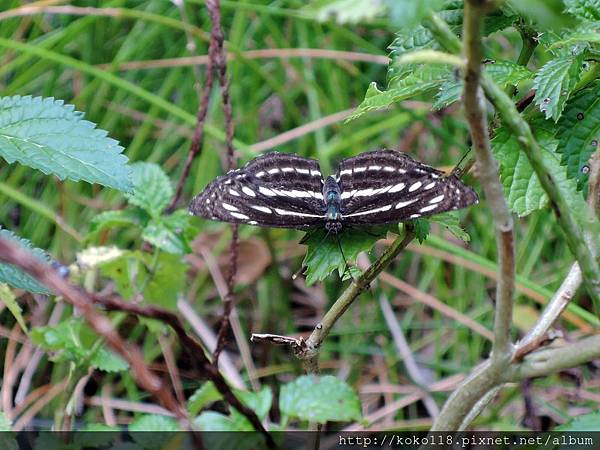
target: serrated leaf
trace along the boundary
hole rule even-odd
[[[577,179],[578,190],[585,189],[588,179],[588,175],[584,168],[589,168],[588,162],[593,152],[597,149],[600,138],[600,83],[596,83],[592,86],[580,91],[569,101],[559,122],[557,128],[558,146],[556,151],[562,155],[561,164],[567,166],[567,177]]]
[[[302,420],[324,424],[329,421],[349,421],[361,419],[361,406],[358,397],[349,385],[334,376],[326,376],[304,375],[294,381],[285,385],[281,388],[279,405],[282,415],[292,418],[298,418]]]
[[[41,284],[28,274],[13,265],[9,264],[0,263],[0,282],[6,283],[15,288],[22,289],[33,293],[44,294],[51,294],[51,291]],[[33,247],[29,240],[19,237],[10,231],[4,229],[0,229],[0,238],[4,238],[9,239],[13,242],[18,244],[25,249],[29,251],[34,256],[43,262],[48,263],[50,259],[44,251],[38,248]]]
[[[78,365],[88,365],[89,348],[86,348],[81,341],[81,333],[82,323],[80,318],[74,318],[72,317],[53,326],[45,326],[32,328],[30,335],[33,342],[41,347],[45,350],[55,352],[52,358],[54,362],[65,361],[71,361]]]
[[[351,23],[353,24],[365,21],[370,21],[385,11],[384,6],[378,0],[314,0],[303,10],[309,13],[317,20],[323,22],[333,20],[340,24]]]
[[[156,217],[150,220],[143,230],[142,235],[143,239],[153,245],[169,253],[180,254],[188,253],[191,251],[186,241],[183,236],[183,232],[188,224],[190,218],[189,214],[182,210],[178,210],[172,214],[167,216]]]
[[[99,347],[94,353],[90,361],[91,365],[101,371],[112,373],[125,371],[129,368],[129,364],[119,355],[104,347]]]
[[[586,414],[576,417],[568,423],[556,427],[554,431],[583,432],[597,432],[599,428],[600,420],[600,411],[596,411],[591,413]]]
[[[552,118],[555,122],[559,119],[561,114],[568,99],[580,76],[583,60],[583,53],[576,55],[569,54],[560,56],[550,61],[540,68],[535,78],[533,87],[536,91],[535,96],[535,103],[545,115],[546,119]]]
[[[498,60],[493,63],[487,64],[484,67],[485,72],[498,84],[503,87],[510,85],[516,85],[524,81],[534,78],[534,73],[525,67],[509,61]],[[457,76],[452,76],[447,78],[440,87],[432,108],[436,110],[446,107],[460,99],[463,91],[463,79]]]
[[[336,269],[341,276],[346,268],[346,259],[349,264],[354,261],[360,252],[368,250],[380,239],[384,237],[389,227],[385,226],[367,229],[359,228],[346,228],[336,235],[327,234],[326,230],[319,228],[306,234],[300,242],[309,246],[303,264],[306,268],[306,284],[311,285],[325,278]],[[340,245],[343,250],[343,256],[340,250]]]
[[[570,30],[562,35],[559,39],[555,40],[550,47],[550,50],[578,43],[600,43],[600,22],[593,22],[591,23],[585,23],[580,25],[574,30]]]
[[[460,218],[458,212],[447,212],[445,213],[439,214],[431,216],[429,219],[432,222],[438,223],[446,228],[456,237],[461,240],[465,242],[469,242],[470,238],[469,234],[461,227],[460,222]]]
[[[255,431],[246,418],[233,409],[231,416],[227,416],[218,412],[210,411],[204,412],[194,420],[195,425],[202,431],[221,431],[221,433],[202,433],[204,448],[215,450],[229,450],[233,449],[245,450],[266,448],[263,436],[259,433],[235,433],[239,431],[242,432]]]
[[[240,414],[233,414],[229,416],[219,413],[211,411],[206,411],[196,418],[195,423],[202,431],[253,431],[254,429],[244,416]]]
[[[145,266],[144,256],[137,252],[126,252],[120,251],[118,257],[108,259],[99,263],[98,264],[102,276],[111,279],[115,284],[116,289],[120,296],[127,300],[132,298],[138,292],[138,288],[148,276],[148,272]]]
[[[13,96],[0,98],[0,155],[10,164],[17,161],[24,165],[40,170],[46,174],[54,174],[62,180],[66,178],[76,181],[82,180],[91,183],[96,183],[126,192],[131,190],[130,171],[127,165],[128,159],[122,153],[123,149],[116,140],[109,138],[106,131],[99,129],[91,122],[83,120],[83,113],[76,111],[73,105],[65,105],[63,101],[50,98]]]
[[[437,78],[423,78],[423,73],[416,72],[401,79],[397,79],[390,88],[384,91],[379,90],[374,82],[370,84],[363,101],[351,115],[345,121],[351,121],[369,112],[390,107],[393,104],[421,94],[425,93],[438,87],[445,81],[445,77],[440,74]]]
[[[140,207],[153,217],[159,216],[168,204],[173,195],[173,189],[169,179],[162,169],[154,163],[139,162],[131,165],[132,171],[133,192],[127,195],[129,203]]]
[[[581,19],[594,20],[600,20],[600,0],[564,0],[566,7],[567,12]]]
[[[28,332],[28,328],[22,315],[22,311],[20,306],[16,300],[16,297],[7,284],[3,283],[0,283],[0,300],[7,308],[11,313],[23,331],[26,333]]]
[[[521,217],[525,216],[547,204],[547,197],[539,181],[517,139],[506,128],[501,127],[492,141],[492,150],[500,164],[500,175],[509,206],[513,212],[517,213]],[[559,155],[555,152],[557,145],[557,141],[553,136],[554,129],[549,122],[539,120],[529,124],[540,146],[545,163],[555,177],[558,187],[580,222],[587,221],[586,217],[587,207],[581,194],[577,192],[575,180],[567,178],[565,167],[560,165]]]
[[[143,226],[147,220],[146,213],[139,209],[135,208],[128,208],[123,210],[105,211],[95,216],[90,223],[89,232],[85,239],[92,239],[103,230],[111,228],[127,226]]]
[[[202,409],[209,404],[221,399],[221,395],[211,381],[206,382],[190,396],[187,402],[187,410],[191,416],[196,416],[200,411]]]

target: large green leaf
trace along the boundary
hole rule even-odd
[[[47,288],[36,281],[33,277],[19,269],[13,265],[0,263],[0,282],[4,282],[16,288],[22,289],[30,292],[42,294],[50,294],[51,292]],[[13,233],[4,229],[0,229],[0,237],[8,239],[20,245],[41,261],[45,262],[49,262],[49,257],[44,251],[38,248],[34,248],[28,240],[20,238]]]
[[[596,44],[600,43],[600,22],[592,22],[590,23],[585,23],[580,25],[573,30],[569,30],[551,44],[550,49],[565,47],[573,44],[584,43]]]
[[[98,235],[103,230],[111,228],[129,226],[142,226],[148,219],[147,214],[142,210],[138,208],[129,208],[121,210],[105,211],[93,217],[90,226],[88,234],[85,238],[91,239]]]
[[[567,176],[578,180],[578,188],[582,189],[586,186],[588,177],[585,167],[589,169],[588,161],[593,152],[597,149],[600,138],[600,83],[595,83],[594,85],[577,93],[568,103],[558,125],[557,136],[560,140],[556,151],[562,154],[561,163],[567,166]]]
[[[17,162],[39,170],[46,174],[53,174],[62,179],[80,180],[103,185],[123,191],[131,191],[130,171],[127,165],[127,158],[122,154],[123,148],[113,139],[107,137],[107,132],[96,128],[94,123],[83,120],[83,114],[76,111],[72,105],[66,105],[60,100],[49,98],[12,96],[0,98],[0,155],[9,163]]]
[[[535,102],[543,113],[547,119],[552,118],[555,122],[559,119],[565,105],[580,76],[583,60],[583,53],[574,55],[572,54],[564,54],[550,61],[540,68],[534,81],[535,97]]]
[[[191,416],[195,416],[206,406],[222,398],[222,396],[211,381],[207,381],[190,396],[187,402],[187,410]]]
[[[127,195],[129,203],[140,207],[154,217],[159,216],[168,204],[173,194],[173,189],[169,179],[162,169],[154,163],[139,162],[131,165],[132,169],[133,192]]]
[[[179,255],[165,253],[161,253],[158,257],[151,262],[147,261],[148,267],[150,271],[148,277],[144,282],[145,287],[143,291],[144,298],[147,303],[156,305],[171,310],[176,310],[177,298],[184,288],[188,266],[184,263]]]
[[[323,423],[330,421],[344,421],[361,420],[361,406],[358,397],[349,385],[334,376],[326,376],[304,375],[294,381],[285,385],[281,388],[279,405],[281,413],[289,418],[296,418],[310,422]]]
[[[521,216],[525,216],[547,204],[547,197],[539,181],[517,139],[506,127],[501,127],[492,141],[492,149],[500,164],[500,175],[504,188],[504,192],[511,210]],[[548,121],[538,120],[529,124],[540,146],[545,163],[557,181],[557,186],[576,214],[581,215],[580,220],[586,220],[583,216],[588,209],[581,194],[577,192],[575,180],[567,178],[566,168],[560,165],[559,155],[555,152],[558,142],[553,136],[554,129]]]

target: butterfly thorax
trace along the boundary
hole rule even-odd
[[[340,231],[342,227],[341,221],[342,217],[340,212],[341,206],[341,189],[339,185],[332,176],[329,176],[325,182],[323,188],[323,198],[325,202],[326,214],[326,220],[325,227],[328,232],[336,233]]]

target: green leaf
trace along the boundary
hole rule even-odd
[[[581,19],[594,20],[600,20],[600,0],[564,0],[566,7],[567,12]]]
[[[0,300],[7,308],[11,313],[23,331],[26,333],[28,332],[28,328],[22,315],[22,310],[20,306],[16,300],[16,297],[7,284],[3,283],[0,283]]]
[[[503,87],[510,85],[517,85],[522,82],[534,78],[534,73],[526,68],[510,61],[497,60],[494,63],[486,64],[484,68],[485,72],[498,84]],[[435,100],[432,108],[436,110],[442,109],[459,100],[462,94],[463,86],[463,79],[454,75],[447,78],[441,86]]]
[[[221,395],[212,382],[208,381],[195,391],[189,398],[187,402],[187,410],[191,416],[195,416],[206,406],[222,398]]]
[[[345,256],[348,263],[354,261],[360,252],[368,250],[373,247],[376,241],[384,237],[389,227],[374,227],[369,229],[357,228],[347,228],[337,235],[327,234],[326,230],[319,228],[306,234],[300,242],[309,246],[303,264],[306,268],[306,284],[311,285],[318,281],[325,279],[330,273],[337,269],[341,276],[346,266]],[[340,250],[340,245],[343,250],[343,256]]]
[[[357,23],[372,20],[385,11],[384,7],[380,2],[371,0],[313,0],[304,10],[317,20],[323,22],[333,20],[340,24],[351,23]]]
[[[101,345],[93,354],[90,362],[92,366],[102,371],[112,373],[128,370],[129,364],[119,355]]]
[[[174,418],[155,414],[146,414],[141,416],[129,425],[128,429],[130,432],[153,431],[180,431],[180,427],[178,423]],[[156,436],[156,434],[152,434],[151,436]]]
[[[176,310],[177,299],[179,294],[184,289],[188,266],[182,261],[180,256],[166,253],[161,253],[156,260],[149,267],[151,271],[149,275],[150,279],[144,282],[146,286],[143,292],[145,302],[151,304],[159,306],[169,310]]]
[[[139,162],[131,165],[132,171],[133,193],[126,195],[130,203],[140,207],[153,217],[159,216],[168,204],[174,193],[169,179],[162,169],[154,163]]]
[[[200,429],[202,431],[254,431],[254,429],[245,417],[238,413],[234,410],[230,416],[227,416],[223,414],[211,411],[206,411],[196,418],[195,423]]]
[[[512,211],[523,217],[538,209],[543,208],[547,203],[547,197],[524,152],[520,151],[521,147],[518,141],[508,129],[501,127],[492,141],[492,150],[500,164],[500,175],[509,206]],[[557,141],[553,136],[554,130],[550,123],[542,120],[538,120],[530,124],[531,129],[543,152],[543,156],[546,164],[556,178],[558,187],[580,220],[587,220],[583,215],[587,211],[587,207],[581,194],[577,192],[575,181],[567,177],[565,168],[560,165],[559,156],[555,151],[557,146]]]
[[[107,137],[107,132],[96,128],[95,124],[83,119],[83,114],[74,110],[74,106],[65,104],[60,100],[49,98],[12,96],[0,98],[0,155],[10,164],[16,161],[47,174],[54,174],[62,180],[66,178],[76,181],[82,180],[91,183],[96,183],[126,192],[131,190],[130,171],[127,165],[127,159],[122,153],[123,147],[119,146],[117,141]]]
[[[557,127],[558,146],[556,151],[562,155],[561,164],[566,165],[568,178],[577,178],[578,189],[583,189],[587,186],[588,175],[584,168],[589,168],[588,162],[593,152],[597,149],[600,138],[600,82],[593,85],[576,93],[567,105]]]
[[[550,46],[550,49],[558,48],[580,43],[600,43],[600,22],[594,22],[590,23],[585,23],[578,26],[575,30],[571,30],[561,35],[561,37],[553,42]]]
[[[142,254],[137,252],[125,252],[121,251],[118,257],[108,259],[99,263],[100,271],[101,275],[114,281],[116,289],[120,296],[127,300],[132,298],[138,291],[138,287],[148,275],[148,271],[144,265],[145,260]]]
[[[418,71],[400,79],[395,79],[388,89],[384,91],[379,90],[374,82],[370,84],[363,101],[357,108],[346,120],[348,121],[353,120],[369,112],[390,107],[393,104],[424,93],[439,87],[446,79],[445,75],[451,70],[447,68],[439,70],[428,70]]]
[[[170,215],[152,218],[142,231],[142,238],[153,245],[169,253],[180,254],[188,253],[191,251],[186,241],[183,236],[183,230],[187,227],[190,217],[188,213],[183,210],[179,210]]]
[[[361,419],[361,406],[358,397],[349,385],[334,376],[326,376],[304,375],[294,381],[285,385],[281,388],[279,405],[282,415],[289,417],[323,424],[329,421],[349,421]]]
[[[243,391],[235,388],[235,395],[248,407],[254,411],[260,420],[266,420],[268,416],[269,411],[271,408],[273,397],[271,389],[267,386],[265,386],[258,392]]]
[[[4,282],[15,288],[22,289],[33,293],[44,294],[51,294],[51,291],[41,284],[28,274],[13,265],[9,264],[0,263],[0,283]],[[4,229],[0,229],[0,238],[10,239],[14,243],[18,244],[26,250],[30,251],[31,254],[43,262],[48,263],[50,259],[44,251],[38,248],[33,247],[27,239],[20,238],[10,231]]]
[[[470,238],[469,234],[461,227],[460,222],[460,218],[458,212],[445,212],[447,213],[438,214],[430,217],[429,219],[431,222],[435,222],[445,227],[455,236],[465,242],[469,242]]]
[[[48,351],[57,352],[53,355],[52,360],[57,362],[64,361],[71,361],[79,365],[86,365],[89,349],[84,347],[81,341],[81,332],[82,322],[80,318],[72,317],[54,326],[50,326],[36,327],[32,328],[30,335],[33,342]]]
[[[102,231],[111,228],[127,226],[142,226],[147,220],[146,213],[137,208],[129,208],[122,210],[106,211],[94,216],[90,224],[90,228],[86,239],[92,239]]]
[[[591,413],[586,414],[576,417],[568,423],[556,427],[554,431],[581,432],[595,432],[599,430],[598,426],[600,423],[600,412],[596,411]]]
[[[550,61],[540,68],[535,78],[533,87],[536,91],[535,96],[535,102],[545,115],[546,119],[552,118],[556,122],[560,117],[564,107],[568,99],[580,76],[583,60],[583,53],[576,55],[569,54],[560,56]]]

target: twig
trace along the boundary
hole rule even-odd
[[[226,132],[227,170],[233,170],[236,165],[235,155],[233,146],[234,126],[231,100],[229,92],[229,82],[227,78],[227,60],[223,45],[224,39],[221,23],[220,0],[207,0],[206,5],[212,20],[211,41],[215,43],[215,67],[217,71],[221,94]],[[230,327],[230,317],[235,299],[234,288],[239,246],[239,230],[237,224],[231,224],[232,236],[229,249],[230,259],[229,270],[227,274],[227,293],[224,300],[224,308],[220,326],[217,337],[217,344],[213,354],[214,364],[218,364],[219,355],[227,343],[227,333]]]
[[[592,360],[600,358],[600,334],[581,339],[574,343],[566,345],[560,348],[546,348],[530,354],[525,357],[522,363],[512,365],[509,370],[502,374],[504,381],[509,382],[519,381],[527,378],[543,376],[583,364]]]
[[[496,293],[496,307],[494,329],[494,344],[492,352],[492,362],[510,359],[511,348],[510,331],[515,281],[515,274],[513,220],[504,196],[499,176],[498,164],[492,154],[485,112],[485,102],[480,85],[482,52],[481,47],[481,27],[486,8],[492,5],[492,2],[483,2],[470,0],[465,2],[463,29],[465,45],[465,55],[467,60],[464,78],[464,105],[477,160],[479,177],[495,224],[498,253],[498,262],[500,270]]]
[[[331,307],[306,341],[306,347],[303,351],[298,353],[299,357],[304,360],[305,368],[308,373],[316,373],[318,370],[318,359],[319,349],[322,343],[328,335],[335,323],[353,302],[369,285],[391,262],[409,243],[415,237],[414,230],[407,225],[404,237],[398,237],[373,264],[350,285]]]

